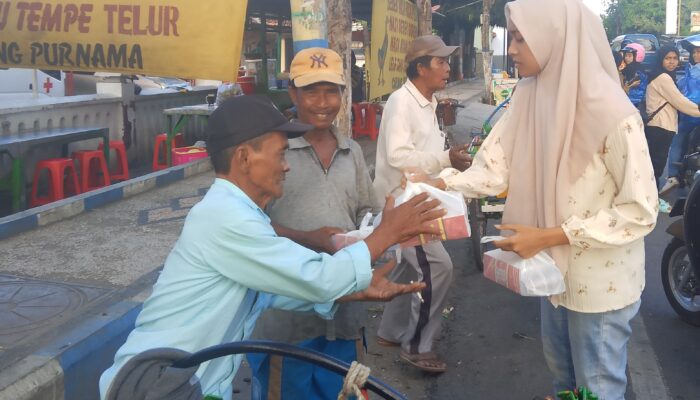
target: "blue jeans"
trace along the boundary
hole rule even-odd
[[[674,136],[669,150],[667,167],[668,169],[667,177],[674,177],[678,178],[680,174],[680,168],[674,164],[682,161],[687,147],[687,140],[690,134],[698,125],[696,124],[692,124],[681,119],[679,126],[678,131]]]
[[[574,388],[581,385],[585,386],[604,400],[624,400],[627,382],[626,374],[627,356],[627,344],[631,334],[630,320],[639,312],[640,300],[620,310],[600,313],[584,313],[568,310],[563,307],[554,308],[548,299],[543,298],[541,302],[541,320],[542,340],[545,359],[550,370],[554,376],[554,388],[555,392]]]
[[[344,377],[318,365],[288,357],[275,359],[268,354],[247,354],[247,359],[253,371],[254,379],[258,381],[261,393],[260,399],[278,398],[282,400],[296,399],[319,400],[335,400],[342,388]],[[322,336],[295,344],[298,346],[307,349],[315,350],[349,363],[358,359],[357,351],[365,351],[364,339],[352,340],[339,339],[331,341]],[[354,395],[351,399],[355,399]]]

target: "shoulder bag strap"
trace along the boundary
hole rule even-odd
[[[665,106],[669,104],[669,103],[667,100],[666,102],[654,111],[648,118],[647,123],[651,121]]]

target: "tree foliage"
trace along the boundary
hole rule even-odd
[[[665,32],[665,10],[666,4],[665,0],[612,0],[607,3],[607,7],[603,17],[603,23],[609,38],[611,39],[618,35],[630,33],[649,33],[659,35]]]
[[[608,37],[611,39],[618,35],[632,33],[649,33],[660,35],[665,34],[666,8],[666,0],[609,0],[605,11],[603,15],[603,21]],[[700,0],[679,0],[681,4],[680,31],[680,35],[685,36],[690,35],[690,19],[691,11],[700,11]]]
[[[472,0],[444,0],[440,2],[441,7],[438,11],[442,15],[433,15],[433,23],[434,27],[443,32],[449,32],[458,27],[468,30],[473,29],[480,25],[480,16],[483,9],[483,5],[482,1]],[[492,0],[490,12],[491,25],[505,26],[505,20],[504,7],[507,2],[513,0]]]

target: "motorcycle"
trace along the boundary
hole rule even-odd
[[[666,230],[672,237],[663,254],[661,267],[663,288],[667,298],[676,313],[680,316],[683,321],[696,326],[700,326],[700,171],[696,171],[687,196],[678,199],[671,210],[670,217],[683,216],[673,222]]]
[[[680,163],[675,163],[679,168],[680,175],[679,177],[680,187],[690,187],[693,183],[696,172],[700,169],[700,127],[696,127],[689,135],[688,142],[685,153]]]

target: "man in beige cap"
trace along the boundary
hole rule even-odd
[[[307,247],[332,254],[336,251],[330,240],[332,234],[356,229],[367,212],[378,212],[371,181],[360,146],[350,138],[349,132],[341,132],[332,124],[340,109],[342,94],[346,87],[342,58],[335,52],[324,48],[309,48],[299,52],[291,62],[289,94],[297,109],[298,121],[314,126],[301,137],[290,139],[286,158],[291,168],[284,183],[284,195],[266,208],[277,234],[289,238]],[[264,314],[258,322],[254,334],[255,338],[287,342],[326,353],[349,363],[355,360],[361,361],[365,351],[363,344],[366,307],[359,302],[340,305],[332,320],[325,320],[312,313],[305,313],[270,310]],[[342,386],[342,377],[311,364],[274,356],[252,355],[248,358],[261,385],[264,399],[335,399]]]
[[[466,153],[464,145],[444,151],[445,133],[440,130],[436,116],[437,101],[434,92],[445,88],[450,72],[448,58],[458,46],[448,46],[437,36],[427,35],[416,38],[412,43],[406,58],[408,79],[403,86],[390,95],[383,112],[376,153],[376,172],[374,187],[378,199],[382,200],[389,194],[399,195],[401,179],[405,171],[417,169],[429,175],[439,173],[442,169],[450,166],[462,170],[469,167],[471,159]],[[394,279],[407,280],[423,280],[427,285],[422,294],[423,302],[416,295],[395,300],[386,305],[378,333],[377,343],[386,346],[401,346],[401,358],[419,369],[430,372],[445,372],[446,364],[432,350],[433,341],[441,326],[441,314],[452,279],[453,264],[441,241],[405,249],[402,253],[402,261],[394,271]]]

